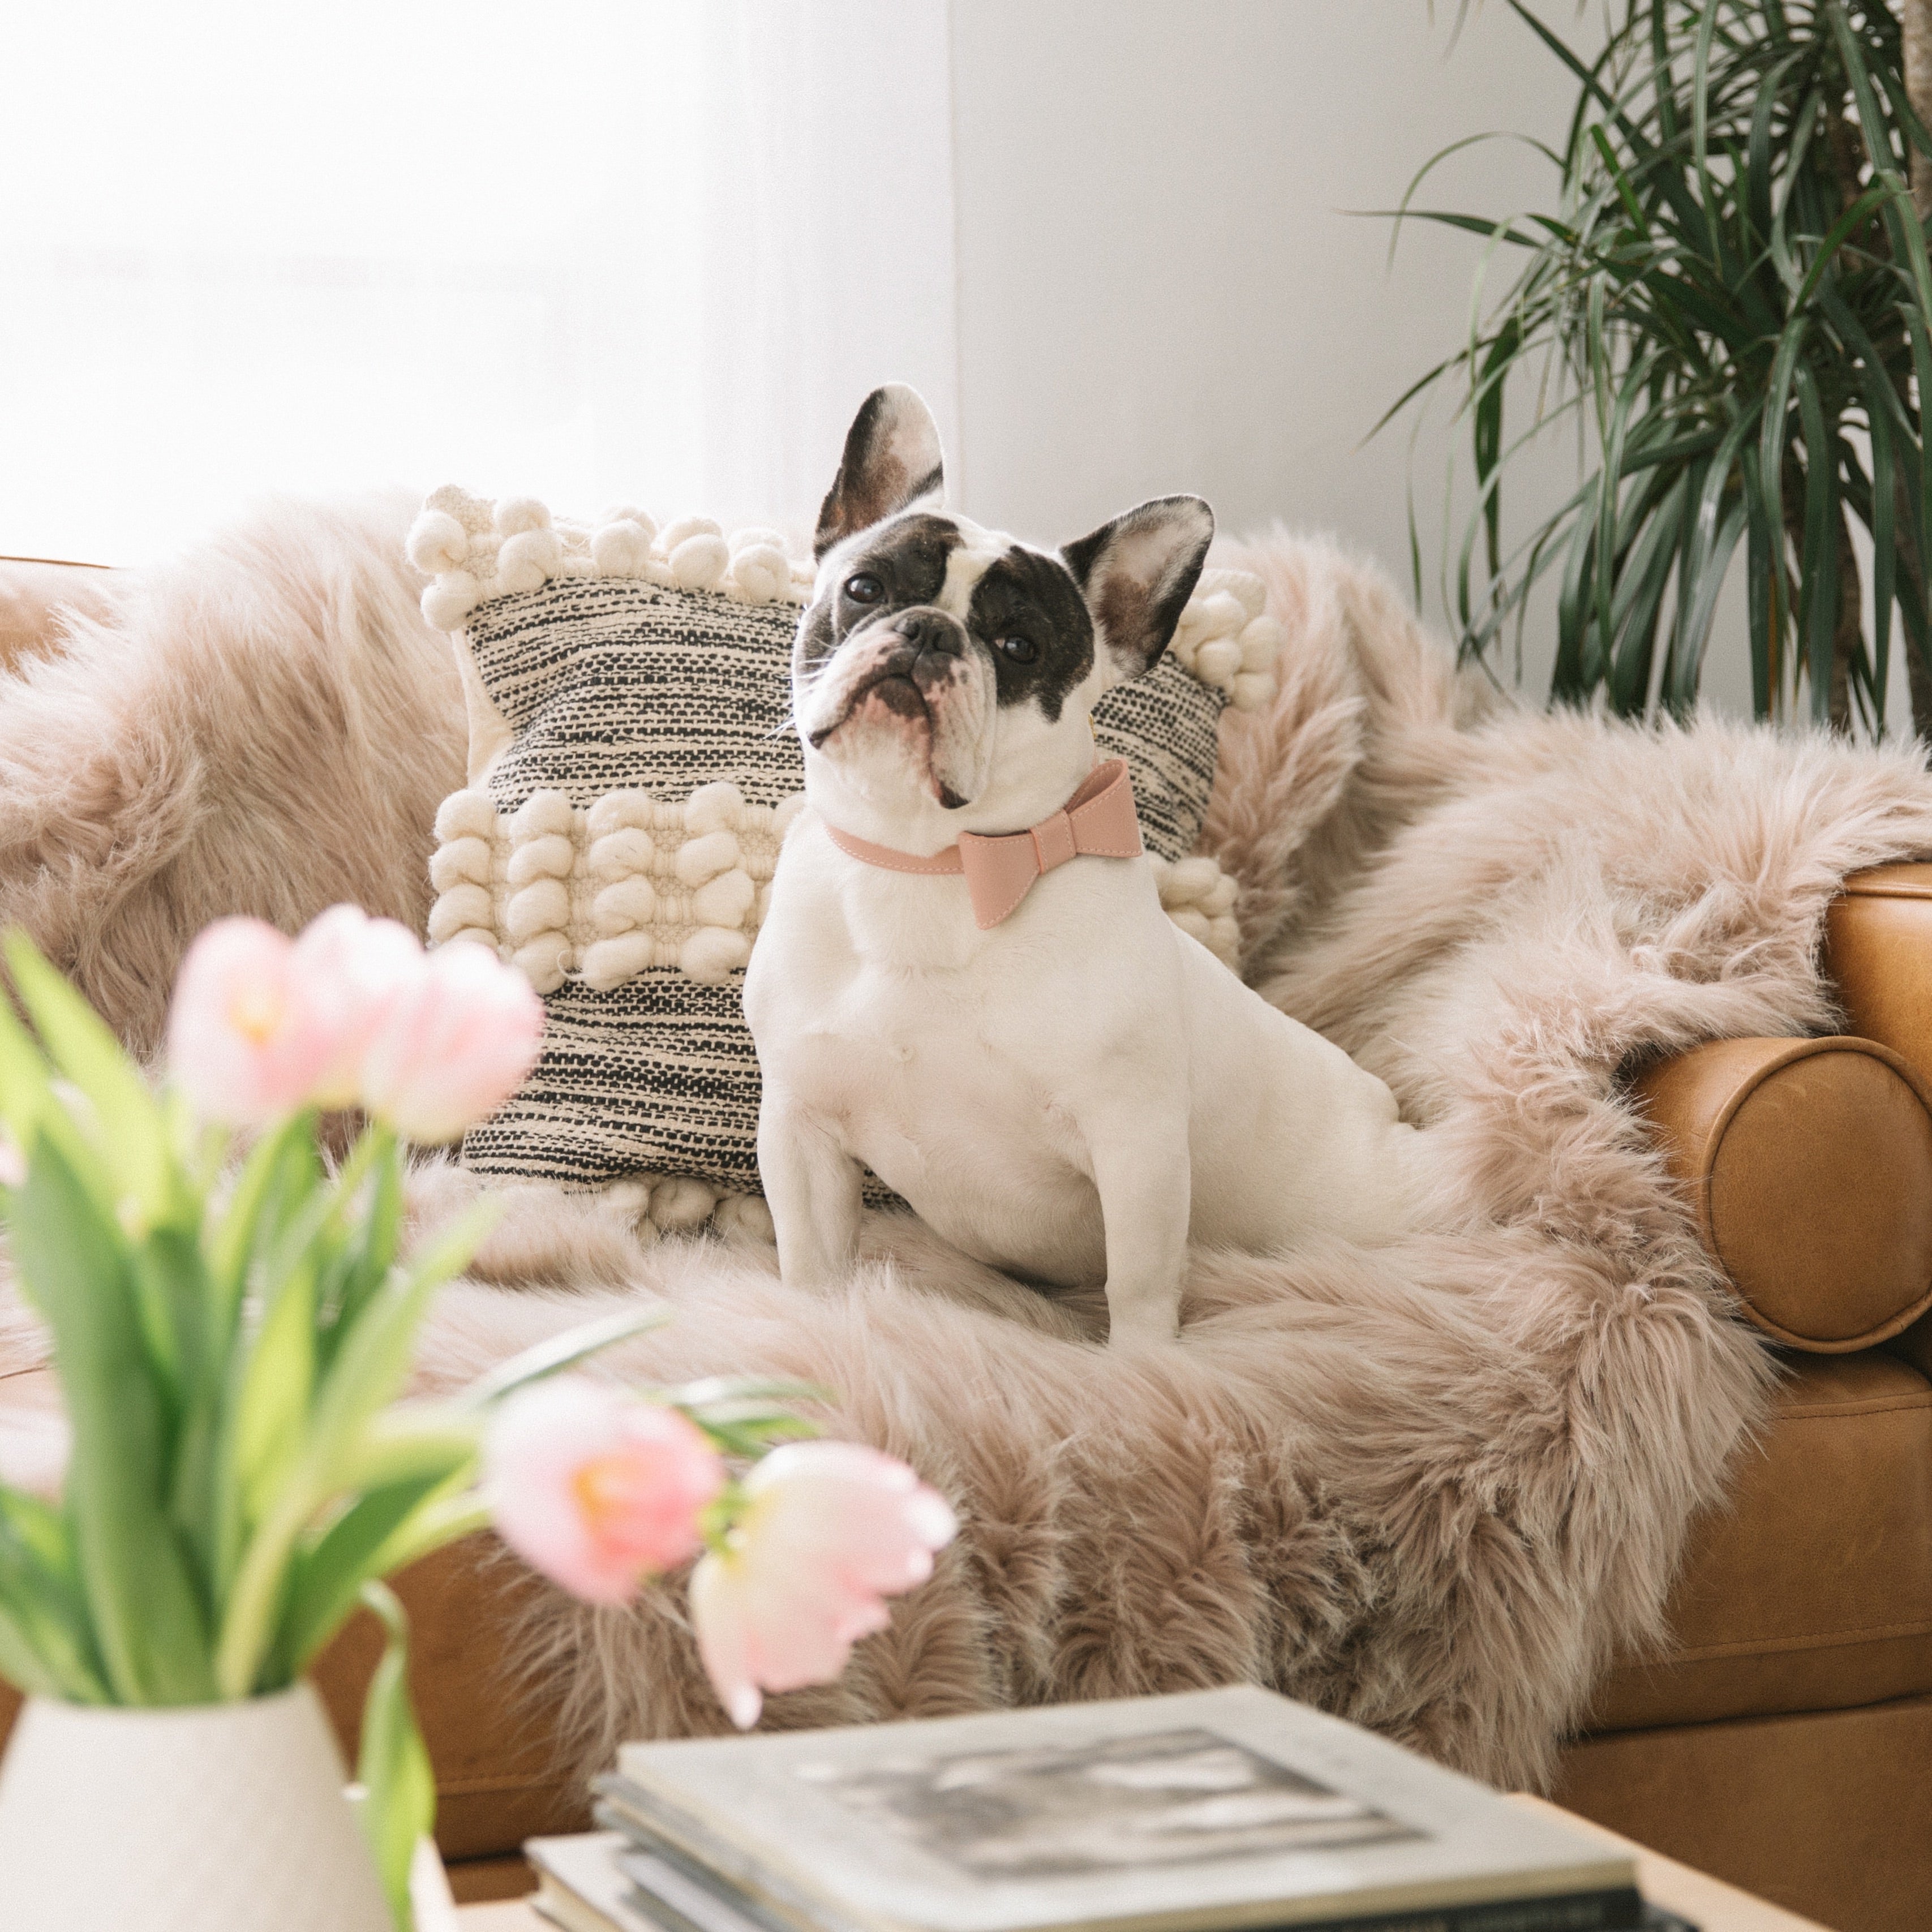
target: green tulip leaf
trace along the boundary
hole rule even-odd
[[[357,1775],[364,1792],[361,1820],[398,1932],[412,1932],[414,1918],[410,1892],[410,1874],[418,1844],[434,1832],[436,1792],[430,1762],[417,1724],[408,1691],[408,1625],[400,1600],[382,1583],[372,1582],[363,1587],[362,1600],[382,1623],[388,1640],[365,1697]]]
[[[110,1702],[108,1687],[94,1647],[67,1524],[58,1512],[36,1497],[0,1484],[0,1672],[24,1691],[94,1705]]]
[[[214,1690],[208,1662],[207,1611],[166,1506],[172,1449],[166,1402],[142,1342],[124,1237],[44,1135],[32,1149],[27,1181],[13,1195],[11,1217],[16,1262],[50,1325],[74,1442],[64,1494],[77,1575],[109,1685],[117,1702],[143,1705],[210,1702]]]
[[[226,1696],[248,1695],[273,1651],[274,1619],[291,1556],[303,1531],[344,1482],[370,1418],[393,1398],[406,1375],[417,1328],[434,1292],[463,1268],[490,1216],[472,1210],[445,1230],[406,1271],[399,1270],[356,1318],[319,1383],[302,1451],[248,1541],[225,1606],[215,1659],[216,1679]]]
[[[280,1639],[281,1664],[290,1676],[305,1668],[316,1652],[329,1641],[354,1608],[365,1584],[393,1572],[400,1564],[389,1552],[426,1506],[466,1486],[467,1465],[442,1475],[430,1472],[367,1488],[334,1520],[314,1544],[296,1556]]]
[[[144,1228],[170,1224],[194,1227],[199,1204],[179,1171],[160,1104],[134,1064],[86,1001],[46,959],[22,930],[14,928],[0,942],[17,992],[56,1066],[91,1102],[99,1124],[96,1144],[124,1198],[131,1202]]]
[[[672,1318],[672,1311],[662,1304],[650,1304],[634,1310],[625,1310],[576,1326],[524,1349],[466,1387],[458,1400],[467,1406],[479,1407],[494,1403],[513,1390],[568,1369],[610,1346],[665,1324]]]

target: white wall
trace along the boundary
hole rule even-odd
[[[1186,488],[1208,496],[1226,530],[1248,532],[1274,520],[1337,532],[1408,581],[1409,418],[1364,442],[1384,410],[1466,331],[1480,238],[1412,224],[1389,267],[1390,224],[1346,212],[1393,207],[1429,156],[1471,133],[1506,129],[1558,140],[1574,93],[1568,76],[1499,0],[1478,0],[1456,33],[1455,0],[954,0],[952,13],[960,418],[966,501],[973,514],[1032,536],[1070,536],[1142,496]],[[1467,150],[1441,171],[1421,201],[1490,214],[1550,204],[1554,170],[1529,148],[1512,142]],[[1437,584],[1448,439],[1441,430],[1423,438],[1413,467],[1429,591]],[[1518,478],[1519,528],[1569,472],[1560,447]],[[1728,701],[1748,707],[1748,680],[1720,642],[1713,682]],[[1526,644],[1527,688],[1546,691],[1551,647],[1546,620]],[[1542,13],[1574,39],[1591,32],[1561,0],[1543,0]]]

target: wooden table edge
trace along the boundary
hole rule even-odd
[[[1828,1932],[1827,1928],[1657,1852],[1548,1801],[1526,1793],[1512,1793],[1510,1802],[1540,1810],[1562,1824],[1591,1834],[1632,1854],[1638,1865],[1640,1888],[1646,1900],[1682,1915],[1705,1932]],[[530,1917],[540,1928],[545,1922],[533,1912]],[[514,1932],[507,1924],[502,1932]]]

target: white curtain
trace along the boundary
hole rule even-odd
[[[130,563],[166,552],[263,493],[460,482],[483,492],[532,494],[581,514],[622,499],[744,520],[808,521],[858,398],[886,375],[922,382],[950,418],[952,376],[950,171],[942,0],[340,0],[326,9],[202,0],[176,8],[84,0],[12,13],[8,108],[0,133],[0,551]]]
[[[863,396],[884,380],[910,381],[932,403],[958,472],[954,215],[948,5],[935,0],[722,0],[706,9],[708,201],[705,230],[705,496],[722,516],[760,510],[809,518],[829,484],[846,428]]]

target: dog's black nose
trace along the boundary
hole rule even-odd
[[[934,608],[916,608],[899,615],[893,626],[907,646],[917,654],[933,651],[954,657],[964,656],[965,640],[962,628],[949,614]]]

